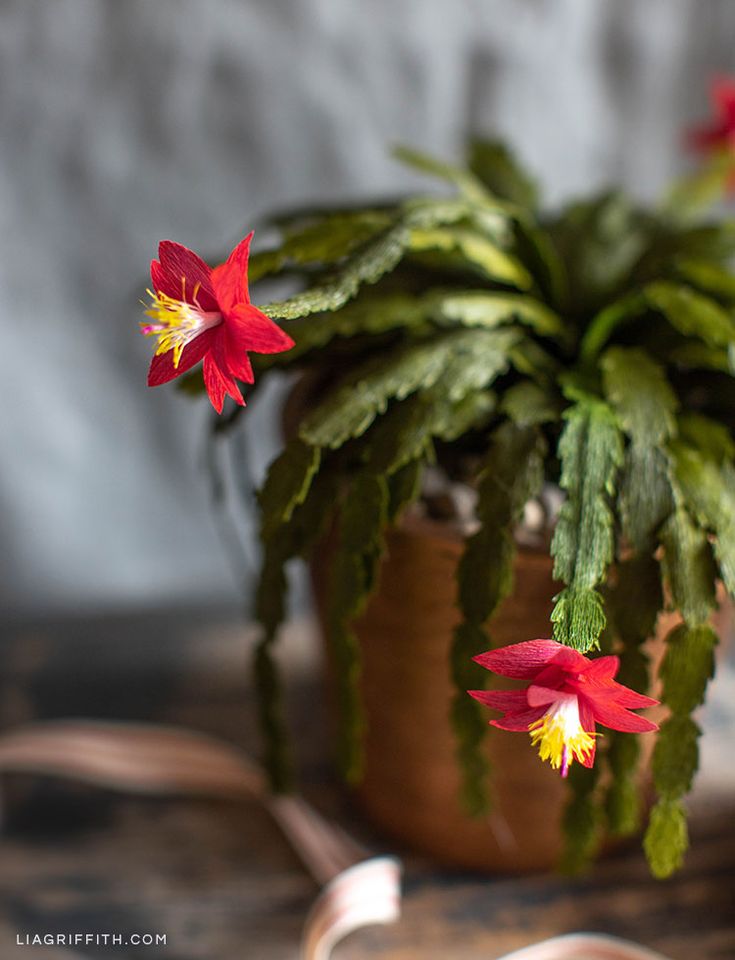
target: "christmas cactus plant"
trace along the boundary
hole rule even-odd
[[[268,766],[275,789],[287,789],[291,778],[273,646],[285,613],[286,565],[294,556],[307,558],[330,530],[336,540],[328,558],[331,573],[326,620],[339,694],[341,766],[350,781],[361,775],[360,663],[354,625],[378,581],[387,530],[423,495],[422,478],[430,466],[476,490],[474,524],[457,571],[457,601],[461,615],[448,666],[457,690],[451,712],[467,808],[481,814],[492,801],[492,778],[481,746],[488,727],[482,704],[501,708],[541,743],[542,753],[569,775],[567,866],[578,866],[595,851],[603,827],[619,835],[638,829],[636,732],[653,725],[629,711],[651,703],[645,695],[655,680],[668,713],[658,735],[652,762],[656,796],[643,842],[654,873],[663,877],[678,867],[687,843],[684,800],[697,769],[699,728],[692,715],[704,698],[717,640],[710,622],[720,581],[735,593],[735,345],[735,224],[725,219],[702,219],[698,211],[732,183],[733,89],[722,83],[714,90],[721,120],[693,139],[708,151],[704,165],[651,209],[613,192],[574,203],[557,213],[544,211],[532,180],[498,142],[474,142],[465,167],[455,168],[402,149],[401,159],[450,185],[447,190],[357,209],[299,212],[276,221],[280,242],[247,258],[249,238],[215,271],[177,245],[164,246],[154,266],[152,320],[143,331],[160,338],[150,383],[172,379],[204,358],[204,373],[187,373],[185,385],[195,391],[205,386],[218,411],[226,394],[241,402],[236,379],[254,382],[247,351],[274,355],[253,358],[259,386],[276,370],[309,374],[310,403],[259,491],[263,556],[255,608],[263,633],[256,652],[256,673]],[[557,485],[564,497],[549,547],[560,584],[541,661],[519,673],[530,644],[493,654],[493,614],[511,589],[516,529],[526,505],[546,484]],[[657,678],[651,678],[644,646],[663,610],[679,612]],[[524,704],[483,692],[488,671],[532,680]],[[297,290],[288,299],[251,306],[246,270],[254,290],[266,278],[287,277]],[[545,740],[537,725],[551,703],[568,705],[577,724],[566,741],[563,725]],[[237,428],[243,407],[236,406],[214,427],[220,434]],[[595,720],[612,728],[595,748]]]

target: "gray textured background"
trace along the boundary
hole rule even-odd
[[[49,612],[234,599],[237,584],[210,509],[200,458],[205,410],[164,389],[149,392],[144,385],[149,345],[136,335],[138,287],[160,237],[172,237],[206,253],[237,239],[256,215],[275,205],[401,190],[417,182],[388,157],[388,145],[398,140],[454,156],[467,129],[505,134],[545,184],[551,202],[610,181],[622,182],[640,196],[653,196],[681,164],[680,127],[706,110],[706,79],[714,69],[735,69],[735,4],[726,0],[314,0],[6,0],[0,3],[0,224],[4,243],[0,271],[3,348],[0,352],[0,607],[7,612]],[[251,434],[267,428],[262,412],[252,411]]]

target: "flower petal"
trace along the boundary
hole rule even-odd
[[[551,688],[536,684],[531,684],[528,689],[527,694],[527,699],[528,705],[532,707],[547,706],[557,702],[564,696],[558,688]]]
[[[553,665],[561,668],[566,671],[573,672],[581,672],[587,669],[590,663],[589,659],[578,651],[565,645],[559,644],[559,649],[552,661]]]
[[[542,707],[527,710],[522,712],[510,712],[503,717],[496,719],[490,721],[490,725],[508,731],[518,732],[519,731],[528,731],[530,725],[543,717],[546,709]]]
[[[154,260],[151,264],[151,278],[155,288],[175,299],[182,299],[193,304],[196,294],[196,299],[204,311],[213,311],[218,309],[217,303],[211,281],[211,269],[198,255],[183,245],[169,240],[163,240],[159,245],[159,262]]]
[[[238,403],[242,399],[239,390],[234,382],[234,378],[242,379],[249,383],[254,382],[254,375],[248,358],[245,353],[239,358],[228,353],[226,331],[224,323],[213,330],[212,354],[220,373],[227,384],[227,391]]]
[[[250,351],[265,354],[277,353],[290,349],[295,342],[273,321],[251,304],[241,304],[227,315],[225,324],[233,349],[240,351]]]
[[[626,732],[646,732],[658,729],[658,725],[646,718],[632,713],[627,710],[612,703],[604,703],[597,700],[588,699],[586,695],[579,695],[580,703],[586,701],[596,722],[615,730]]]
[[[549,666],[542,669],[533,679],[536,685],[546,687],[550,689],[561,689],[564,684],[568,682],[569,678],[569,674],[554,663]]]
[[[475,656],[473,660],[487,669],[505,677],[520,679],[530,679],[535,678],[539,671],[550,664],[564,647],[555,641],[544,639],[538,639],[514,644]]]
[[[224,403],[224,398],[226,394],[230,395],[239,405],[244,406],[245,402],[235,382],[219,368],[212,354],[208,353],[204,359],[203,369],[204,381],[207,392],[211,402],[217,413],[221,413]]]
[[[727,75],[720,74],[714,76],[711,81],[710,94],[712,101],[720,115],[732,125],[735,121],[735,80]]]
[[[588,733],[594,734],[596,730],[594,717],[592,711],[584,698],[578,696],[578,703],[581,727]],[[592,768],[594,765],[596,753],[596,739],[588,755],[582,757],[581,762],[585,767]]]
[[[252,231],[233,250],[225,263],[215,267],[212,273],[212,283],[219,303],[224,311],[230,311],[239,304],[249,304],[249,295],[247,274],[250,244],[253,236]]]
[[[250,383],[254,383],[254,374],[250,360],[246,352],[233,349],[229,345],[226,347],[227,367],[231,375],[240,380]],[[226,333],[225,338],[229,341]]]
[[[526,690],[494,690],[490,691],[482,690],[471,690],[467,692],[476,700],[484,705],[494,709],[504,711],[525,710],[528,706]]]
[[[211,348],[213,335],[212,329],[203,332],[184,347],[178,367],[174,366],[173,359],[174,353],[173,349],[152,358],[148,374],[148,386],[156,386],[168,382],[185,373],[203,358]]]
[[[659,701],[653,698],[635,691],[621,684],[614,682],[612,685],[613,697],[613,701],[622,707],[630,709],[640,709],[658,705]]]
[[[617,673],[619,668],[620,662],[619,657],[612,655],[597,658],[588,662],[584,672],[585,677],[600,680],[612,680]]]

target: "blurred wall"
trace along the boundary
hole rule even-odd
[[[259,213],[298,202],[398,191],[420,183],[390,159],[387,147],[399,140],[452,157],[469,128],[506,135],[546,186],[550,202],[611,181],[622,181],[638,195],[654,196],[681,161],[680,127],[706,109],[706,79],[713,70],[735,70],[735,4],[727,0],[394,0],[5,0],[0,5],[0,217],[3,241],[0,276],[3,345],[0,354],[0,607],[7,612],[34,612],[234,599],[239,584],[213,516],[202,462],[205,409],[166,389],[150,391],[143,385],[150,345],[135,334],[143,279],[159,238],[173,237],[205,253],[222,251]],[[256,435],[267,432],[268,411],[253,411],[246,459],[266,457]]]

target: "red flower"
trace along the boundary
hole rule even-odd
[[[574,760],[592,768],[595,757],[596,722],[622,732],[644,732],[658,729],[656,724],[629,711],[654,705],[658,701],[633,691],[613,680],[619,668],[619,657],[605,656],[591,660],[573,649],[551,640],[539,639],[520,643],[478,655],[473,659],[482,666],[502,676],[530,681],[526,688],[512,691],[468,691],[477,701],[504,713],[490,724],[504,730],[530,732],[533,744],[538,746],[541,760],[549,760],[554,769],[561,769],[561,775],[566,777],[570,762]]]
[[[226,393],[241,406],[245,403],[235,380],[253,383],[254,376],[247,352],[276,353],[292,348],[294,341],[263,313],[250,303],[247,274],[251,232],[234,249],[225,263],[211,269],[197,254],[180,244],[165,239],[159,246],[159,259],[151,261],[151,277],[154,291],[148,291],[153,301],[146,313],[154,322],[141,324],[141,333],[158,338],[158,345],[148,373],[148,386],[157,386],[180,376],[203,359],[204,383],[212,405],[221,414]]]
[[[710,98],[715,109],[715,116],[710,124],[695,128],[688,132],[687,138],[691,146],[698,150],[708,153],[720,149],[735,151],[735,79],[725,76],[715,76],[711,83]]]

